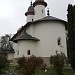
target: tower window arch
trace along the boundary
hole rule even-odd
[[[60,36],[57,40],[58,45],[61,45],[61,39]]]

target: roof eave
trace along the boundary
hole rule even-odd
[[[14,43],[16,43],[21,40],[25,40],[26,42],[26,40],[33,41],[41,41],[38,39],[16,39],[18,40],[13,40]]]

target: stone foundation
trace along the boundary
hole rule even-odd
[[[49,57],[42,57],[42,58],[44,62],[45,65],[46,63],[46,67],[50,67],[50,62]],[[12,60],[9,60],[11,64],[17,65],[17,58],[16,58]]]
[[[45,67],[50,67],[50,58],[48,57],[42,57],[42,58],[44,62],[44,64],[48,65]]]

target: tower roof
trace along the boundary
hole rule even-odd
[[[35,0],[38,1],[43,1],[44,3],[44,0]]]
[[[46,8],[47,4],[44,0],[36,0],[33,4],[34,8],[36,5],[44,5]]]
[[[34,15],[34,7],[32,5],[32,1],[31,4],[28,9],[26,13],[25,12],[26,17],[28,15]]]

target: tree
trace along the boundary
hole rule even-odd
[[[1,45],[0,50],[1,52],[6,54],[7,56],[7,53],[11,52],[12,54],[14,52],[13,45],[13,44],[10,40],[11,36],[7,34],[7,35],[1,37]]]
[[[2,54],[0,54],[0,75],[2,72],[2,70],[6,68],[9,64],[9,63],[6,56]]]
[[[10,42],[10,40],[11,36],[7,34],[7,35],[1,37],[1,47],[4,49],[9,50],[9,48],[13,48],[12,42]]]
[[[64,66],[65,56],[63,53],[59,54],[58,53],[55,55],[50,57],[50,64],[54,65],[53,66],[53,67],[58,75],[63,75],[63,70]]]
[[[71,65],[72,68],[75,69],[75,6],[73,6],[69,4],[68,7],[68,16],[67,14],[68,22],[67,26],[68,32],[68,38],[67,42],[68,48],[68,57],[70,61]]]
[[[43,59],[41,57],[37,57],[33,55],[27,58],[24,57],[24,56],[18,59],[18,62],[17,62],[20,68],[20,69],[24,75],[34,75],[35,71],[37,67],[41,66],[42,63],[43,65]]]

